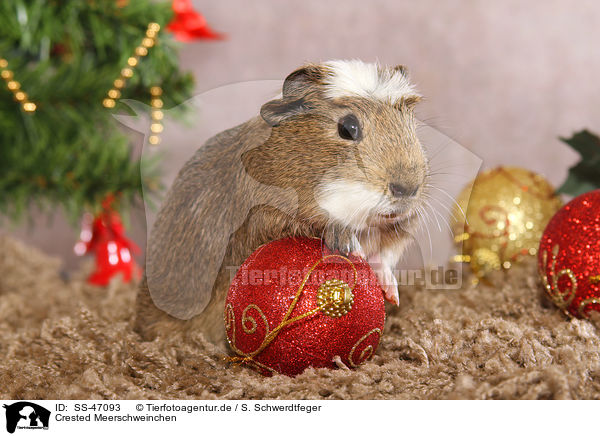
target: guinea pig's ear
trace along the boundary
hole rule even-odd
[[[408,71],[407,68],[403,65],[398,65],[394,67],[392,67],[392,70],[396,73],[398,73],[405,77],[409,76],[408,75]]]
[[[402,97],[400,101],[394,105],[398,108],[406,107],[412,109],[416,104],[422,100],[422,97],[418,94],[413,94]],[[397,66],[390,68],[393,74],[398,74],[402,75],[406,79],[408,79],[408,72],[407,68],[403,65],[397,65]]]
[[[261,107],[260,113],[262,118],[271,126],[276,126],[282,121],[289,117],[303,113],[311,109],[311,107],[306,98],[309,93],[316,90],[318,86],[322,84],[324,77],[327,73],[325,69],[317,65],[307,65],[293,72],[285,79],[282,90],[282,98],[273,100],[266,103]]]
[[[303,113],[309,110],[310,106],[304,101],[304,98],[300,97],[301,98],[289,100],[284,98],[273,100],[266,103],[261,107],[260,114],[263,119],[272,127],[279,125],[284,120],[289,117]]]
[[[282,92],[284,98],[291,98],[305,95],[316,86],[323,84],[323,80],[328,71],[324,67],[313,64],[309,64],[292,72],[284,81]]]

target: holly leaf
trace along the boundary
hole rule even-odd
[[[568,178],[558,190],[558,192],[574,196],[600,188],[600,138],[587,130],[583,130],[574,134],[571,138],[559,138],[569,145],[581,155],[581,159],[577,164],[570,168]]]

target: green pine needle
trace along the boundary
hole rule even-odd
[[[84,211],[96,208],[108,193],[120,193],[120,206],[126,206],[148,192],[148,187],[158,187],[158,164],[144,169],[142,181],[139,160],[132,157],[130,141],[113,117],[114,112],[103,107],[102,100],[144,36],[149,22],[158,22],[162,29],[156,43],[140,61],[120,97],[150,104],[150,86],[160,85],[163,89],[162,97],[165,109],[179,105],[190,98],[193,85],[192,75],[179,71],[175,41],[164,28],[172,16],[171,3],[148,0],[129,1],[121,8],[116,1],[71,0],[67,2],[51,0],[1,0],[0,5],[0,57],[6,59],[22,89],[37,106],[35,113],[25,113],[4,83],[0,81],[0,204],[0,213],[18,221],[33,203],[46,211],[61,205],[75,222]],[[124,107],[118,103],[116,110]]]

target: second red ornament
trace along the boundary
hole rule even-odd
[[[572,317],[587,318],[592,310],[600,312],[600,189],[579,196],[560,209],[550,221],[544,232],[539,248],[539,270],[545,290],[554,303]]]

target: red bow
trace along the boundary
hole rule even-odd
[[[87,282],[106,287],[114,275],[121,274],[124,282],[128,282],[134,279],[140,279],[141,272],[133,257],[133,253],[139,253],[140,249],[135,243],[126,237],[124,227],[118,213],[112,209],[113,196],[109,195],[102,203],[103,209],[94,219],[90,214],[84,217],[80,239],[74,248],[76,254],[81,255],[93,252],[95,256],[96,269],[88,278]]]
[[[194,10],[191,0],[173,0],[172,4],[175,15],[172,21],[166,28],[173,33],[175,38],[180,41],[190,41],[198,39],[223,39],[224,35],[214,32],[208,25],[205,19],[201,14]]]

